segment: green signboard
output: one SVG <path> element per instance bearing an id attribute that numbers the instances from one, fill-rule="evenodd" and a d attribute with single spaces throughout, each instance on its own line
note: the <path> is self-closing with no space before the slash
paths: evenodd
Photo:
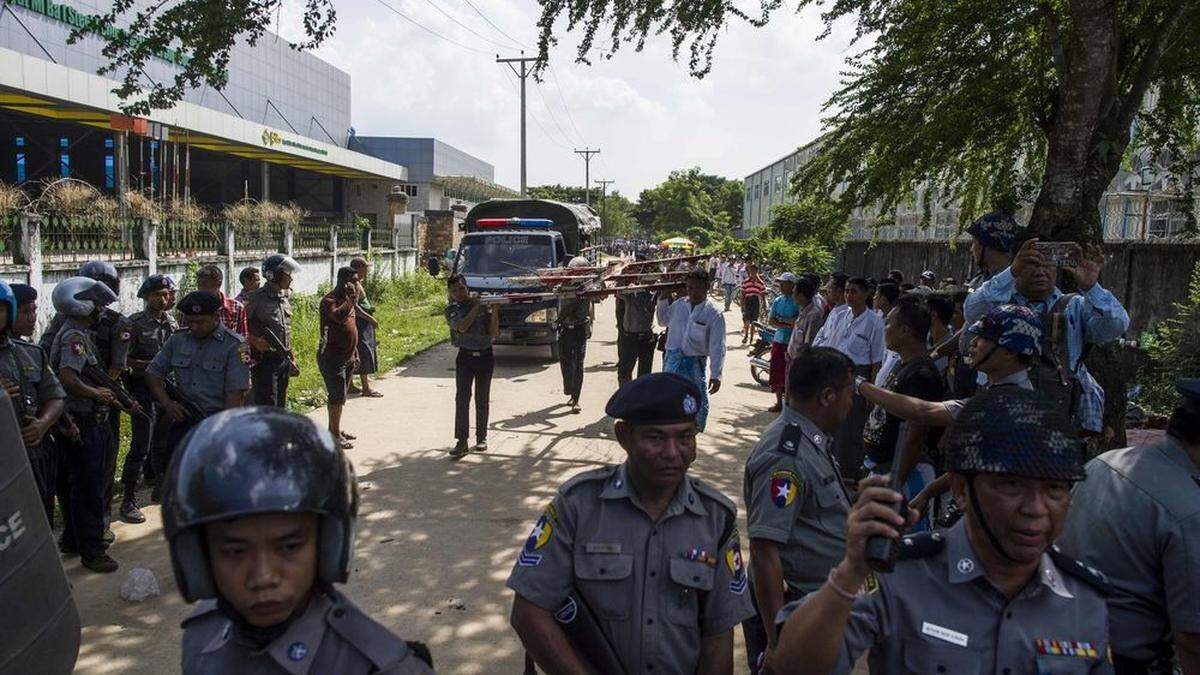
<path id="1" fill-rule="evenodd" d="M 94 15 L 82 12 L 67 4 L 56 2 L 52 0 L 4 0 L 6 4 L 21 7 L 51 19 L 68 25 L 74 28 L 83 28 Z M 159 51 L 155 54 L 159 59 L 178 66 L 186 66 L 190 59 L 188 55 L 178 49 L 165 49 Z M 103 33 L 108 37 L 115 37 L 121 33 L 120 29 L 108 28 Z"/>

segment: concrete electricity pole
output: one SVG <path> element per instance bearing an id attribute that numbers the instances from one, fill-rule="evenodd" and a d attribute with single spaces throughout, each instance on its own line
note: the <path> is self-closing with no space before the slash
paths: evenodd
<path id="1" fill-rule="evenodd" d="M 590 205 L 590 162 L 592 155 L 601 153 L 599 149 L 585 149 L 581 150 L 577 149 L 574 152 L 583 156 L 585 163 L 585 204 Z"/>
<path id="2" fill-rule="evenodd" d="M 606 219 L 606 211 L 607 203 L 606 205 L 607 187 L 616 181 L 613 180 L 596 180 L 595 183 L 601 186 L 602 190 L 601 213 L 602 228 Z"/>
<path id="3" fill-rule="evenodd" d="M 539 59 L 535 57 L 524 57 L 522 49 L 522 57 L 510 58 L 501 58 L 498 54 L 495 62 L 507 64 L 518 78 L 520 83 L 520 190 L 521 196 L 526 196 L 527 190 L 526 115 L 526 80 L 531 71 L 527 64 L 538 63 Z M 515 64 L 519 64 L 519 69 Z"/>

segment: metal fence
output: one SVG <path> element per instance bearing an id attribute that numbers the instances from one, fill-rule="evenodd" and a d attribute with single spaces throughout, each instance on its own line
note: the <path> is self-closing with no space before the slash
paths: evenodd
<path id="1" fill-rule="evenodd" d="M 261 226 L 252 227 L 236 232 L 235 237 L 235 248 L 240 253 L 266 254 L 285 250 L 285 225 L 281 223 L 274 223 Z"/>
<path id="2" fill-rule="evenodd" d="M 365 228 L 356 223 L 341 223 L 336 225 L 337 233 L 337 247 L 338 251 L 355 251 L 367 249 L 367 240 L 369 228 Z"/>
<path id="3" fill-rule="evenodd" d="M 294 228 L 293 247 L 295 252 L 320 252 L 325 251 L 329 248 L 330 231 L 328 223 L 321 221 L 307 221 L 299 224 Z"/>
<path id="4" fill-rule="evenodd" d="M 141 230 L 140 223 L 131 220 L 112 218 L 74 218 L 51 216 L 43 219 L 41 240 L 43 257 L 50 262 L 75 262 L 100 257 L 110 260 L 129 260 L 137 257 L 134 248 L 135 239 L 140 246 Z"/>
<path id="5" fill-rule="evenodd" d="M 159 224 L 157 238 L 157 252 L 160 257 L 169 258 L 187 258 L 219 255 L 223 248 L 225 227 L 224 223 L 206 222 L 193 223 L 177 222 L 165 222 Z"/>

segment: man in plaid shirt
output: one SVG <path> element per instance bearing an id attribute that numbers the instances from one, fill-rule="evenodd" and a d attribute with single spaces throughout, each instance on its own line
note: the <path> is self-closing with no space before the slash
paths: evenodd
<path id="1" fill-rule="evenodd" d="M 246 311 L 243 303 L 233 298 L 226 296 L 222 289 L 223 283 L 223 274 L 220 267 L 216 265 L 204 265 L 197 273 L 197 286 L 199 290 L 210 291 L 218 295 L 222 303 L 218 315 L 221 322 L 228 330 L 235 333 L 244 339 L 248 332 Z"/>

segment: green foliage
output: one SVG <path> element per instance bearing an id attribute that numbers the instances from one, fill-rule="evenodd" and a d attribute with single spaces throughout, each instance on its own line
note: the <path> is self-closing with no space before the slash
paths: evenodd
<path id="1" fill-rule="evenodd" d="M 528 190 L 530 197 L 537 199 L 545 199 L 565 202 L 570 203 L 585 203 L 586 196 L 584 188 L 579 186 L 571 186 L 559 184 L 547 185 L 530 187 Z M 598 190 L 593 192 L 598 195 Z"/>
<path id="2" fill-rule="evenodd" d="M 719 236 L 701 250 L 711 253 L 742 255 L 769 265 L 779 271 L 827 273 L 831 270 L 835 254 L 842 247 L 847 231 L 845 214 L 835 201 L 810 196 L 793 203 L 773 207 L 771 220 L 767 226 L 756 230 L 750 239 L 741 240 L 728 236 Z"/>
<path id="3" fill-rule="evenodd" d="M 664 182 L 657 186 L 643 191 L 639 197 L 637 219 L 645 231 L 657 238 L 664 238 L 673 233 L 684 234 L 702 246 L 732 232 L 732 224 L 741 220 L 744 191 L 742 182 L 702 173 L 698 166 L 690 169 L 673 171 Z"/>
<path id="4" fill-rule="evenodd" d="M 605 195 L 601 189 L 594 187 L 591 192 L 591 207 L 600 215 L 602 223 L 601 234 L 605 236 L 627 236 L 633 234 L 638 224 L 634 219 L 635 205 L 616 190 Z M 555 184 L 531 187 L 528 191 L 531 197 L 538 199 L 547 199 L 572 203 L 585 203 L 587 196 L 582 187 Z"/>
<path id="5" fill-rule="evenodd" d="M 1160 323 L 1142 336 L 1141 343 L 1151 358 L 1151 366 L 1141 375 L 1144 391 L 1139 402 L 1150 411 L 1169 415 L 1179 398 L 1175 388 L 1175 381 L 1181 377 L 1195 377 L 1200 371 L 1200 262 L 1193 271 L 1186 298 L 1181 302 L 1175 304 L 1176 312 L 1175 316 Z"/>
<path id="6" fill-rule="evenodd" d="M 189 259 L 186 264 L 184 272 L 179 282 L 179 287 L 176 295 L 181 299 L 190 293 L 198 289 L 196 278 L 201 264 L 198 260 L 193 259 Z"/>

